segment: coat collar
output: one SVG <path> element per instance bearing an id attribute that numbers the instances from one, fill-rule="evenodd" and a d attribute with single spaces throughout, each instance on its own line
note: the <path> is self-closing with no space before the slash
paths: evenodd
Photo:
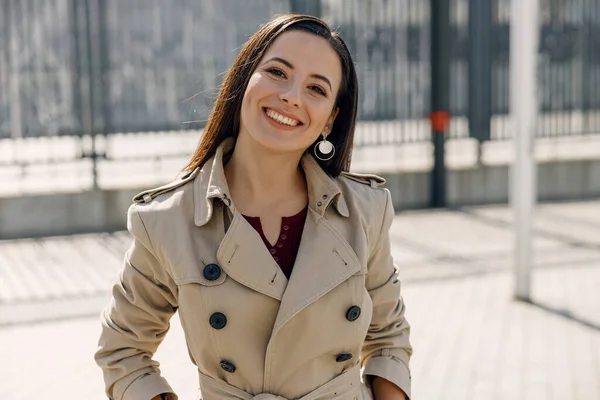
<path id="1" fill-rule="evenodd" d="M 234 212 L 234 206 L 231 202 L 223 165 L 223 157 L 232 150 L 235 143 L 235 138 L 228 138 L 221 143 L 215 153 L 197 173 L 194 185 L 195 208 L 194 221 L 197 226 L 203 226 L 211 219 L 213 212 L 213 199 L 218 198 L 224 201 Z M 333 204 L 339 214 L 345 217 L 349 216 L 348 206 L 340 189 L 333 178 L 327 175 L 312 156 L 305 154 L 301 160 L 301 165 L 306 177 L 308 190 L 309 207 L 322 217 L 329 205 Z"/>

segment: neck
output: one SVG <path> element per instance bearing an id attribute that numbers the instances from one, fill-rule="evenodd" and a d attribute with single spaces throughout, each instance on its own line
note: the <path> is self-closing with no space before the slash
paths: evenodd
<path id="1" fill-rule="evenodd" d="M 260 145 L 244 135 L 239 135 L 233 154 L 225 167 L 225 173 L 232 198 L 240 210 L 267 207 L 289 201 L 292 197 L 303 200 L 306 196 L 306 182 L 299 164 L 303 154 L 279 154 L 270 152 Z"/>

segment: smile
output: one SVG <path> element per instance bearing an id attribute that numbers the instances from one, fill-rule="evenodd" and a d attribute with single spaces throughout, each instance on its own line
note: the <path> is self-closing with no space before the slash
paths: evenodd
<path id="1" fill-rule="evenodd" d="M 293 127 L 297 126 L 297 125 L 301 124 L 300 121 L 284 116 L 278 113 L 271 109 L 267 108 L 265 108 L 265 112 L 268 117 L 273 120 L 281 124 Z"/>

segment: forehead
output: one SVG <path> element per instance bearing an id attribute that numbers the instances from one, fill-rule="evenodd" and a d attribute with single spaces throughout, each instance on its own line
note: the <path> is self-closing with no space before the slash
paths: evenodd
<path id="1" fill-rule="evenodd" d="M 326 76 L 334 83 L 339 87 L 341 80 L 341 63 L 337 53 L 329 42 L 325 39 L 312 33 L 297 30 L 293 30 L 282 33 L 278 36 L 267 50 L 263 58 L 265 61 L 273 57 L 279 57 L 288 61 L 297 69 L 310 74 L 314 73 Z"/>

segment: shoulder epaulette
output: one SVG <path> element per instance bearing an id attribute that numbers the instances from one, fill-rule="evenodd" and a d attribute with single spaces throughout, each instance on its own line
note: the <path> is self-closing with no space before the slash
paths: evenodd
<path id="1" fill-rule="evenodd" d="M 152 189 L 146 190 L 136 195 L 132 199 L 134 203 L 149 203 L 158 196 L 162 194 L 173 190 L 181 186 L 194 179 L 200 169 L 196 169 L 193 171 L 189 172 L 182 177 L 171 182 L 165 185 Z"/>
<path id="2" fill-rule="evenodd" d="M 383 177 L 373 174 L 366 174 L 346 172 L 341 172 L 341 175 L 347 178 L 363 184 L 369 185 L 373 188 L 378 188 L 384 185 L 386 181 Z"/>

